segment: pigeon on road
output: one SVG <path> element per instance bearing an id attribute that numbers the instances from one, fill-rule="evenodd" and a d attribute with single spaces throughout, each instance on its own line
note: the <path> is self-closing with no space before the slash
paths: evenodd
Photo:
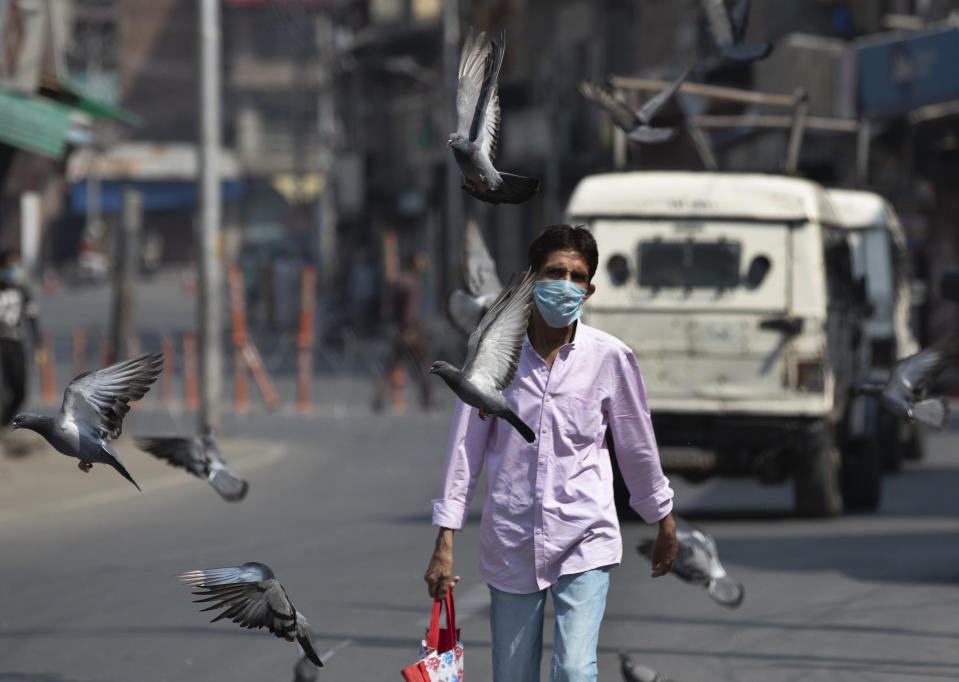
<path id="1" fill-rule="evenodd" d="M 502 33 L 488 40 L 484 32 L 474 37 L 470 31 L 463 45 L 459 67 L 456 103 L 457 115 L 457 130 L 449 136 L 448 143 L 464 178 L 463 189 L 472 196 L 488 203 L 522 203 L 531 198 L 539 189 L 540 180 L 498 171 L 493 165 L 498 139 L 500 120 L 500 111 L 497 82 L 505 47 L 505 37 Z"/>
<path id="2" fill-rule="evenodd" d="M 634 663 L 627 654 L 619 653 L 620 665 L 622 676 L 625 682 L 673 682 L 671 679 L 660 674 L 654 670 L 645 666 Z"/>
<path id="3" fill-rule="evenodd" d="M 527 270 L 522 280 L 505 288 L 493 303 L 469 338 L 467 356 L 462 371 L 443 361 L 434 362 L 429 371 L 440 376 L 461 400 L 487 414 L 504 418 L 530 443 L 536 439 L 533 431 L 516 415 L 507 399 L 502 393 L 512 382 L 517 369 L 532 307 L 535 275 Z"/>
<path id="4" fill-rule="evenodd" d="M 673 97 L 690 72 L 690 67 L 686 67 L 676 80 L 643 105 L 640 109 L 635 111 L 624 103 L 616 99 L 610 91 L 602 85 L 589 81 L 580 81 L 579 89 L 583 96 L 609 112 L 615 125 L 623 130 L 630 141 L 641 143 L 660 143 L 668 141 L 675 135 L 677 129 L 666 127 L 655 127 L 651 125 L 653 119 L 666 102 Z"/>
<path id="5" fill-rule="evenodd" d="M 214 602 L 200 611 L 222 610 L 211 622 L 228 618 L 246 628 L 253 629 L 265 627 L 277 637 L 298 642 L 305 656 L 316 666 L 323 665 L 314 647 L 308 621 L 293 605 L 283 587 L 276 579 L 271 569 L 263 563 L 249 562 L 240 566 L 188 571 L 178 577 L 183 583 L 194 588 L 193 594 L 199 597 L 194 603 Z"/>
<path id="6" fill-rule="evenodd" d="M 857 387 L 859 392 L 877 396 L 881 406 L 888 411 L 911 422 L 916 421 L 943 430 L 948 424 L 950 415 L 948 401 L 943 397 L 928 397 L 928 392 L 938 376 L 955 358 L 959 349 L 959 338 L 952 338 L 933 345 L 895 363 L 886 382 L 863 382 Z"/>
<path id="7" fill-rule="evenodd" d="M 681 518 L 676 517 L 676 533 L 678 548 L 671 572 L 684 581 L 705 587 L 710 597 L 721 605 L 732 608 L 738 607 L 744 599 L 744 586 L 730 577 L 720 562 L 715 541 L 708 533 L 691 525 Z M 649 558 L 652 552 L 653 540 L 646 540 L 637 547 L 640 554 Z"/>
<path id="8" fill-rule="evenodd" d="M 139 437 L 134 439 L 137 447 L 174 466 L 182 468 L 200 478 L 206 479 L 213 488 L 227 501 L 234 502 L 242 500 L 248 491 L 248 482 L 237 477 L 226 468 L 226 463 L 215 439 L 214 429 L 208 427 L 202 436 L 186 437 Z"/>
<path id="9" fill-rule="evenodd" d="M 483 239 L 481 231 L 475 220 L 469 220 L 465 227 L 463 239 L 462 258 L 463 276 L 467 290 L 456 289 L 451 293 L 448 303 L 448 312 L 451 319 L 458 328 L 466 334 L 470 334 L 477 327 L 482 316 L 499 295 L 503 287 L 497 273 L 495 262 L 489 252 Z"/>
<path id="10" fill-rule="evenodd" d="M 86 473 L 98 462 L 110 465 L 135 486 L 140 489 L 107 441 L 116 439 L 121 433 L 122 420 L 130 408 L 129 402 L 142 399 L 162 370 L 162 353 L 149 353 L 111 365 L 99 370 L 80 374 L 66 387 L 61 408 L 57 416 L 53 417 L 22 413 L 14 417 L 12 429 L 26 428 L 41 434 L 59 453 L 80 459 L 78 467 Z"/>
<path id="11" fill-rule="evenodd" d="M 731 10 L 727 10 L 724 0 L 701 0 L 709 28 L 719 49 L 719 57 L 725 61 L 742 63 L 760 60 L 768 56 L 772 50 L 772 42 L 751 43 L 743 43 L 746 31 L 751 0 L 738 0 Z"/>

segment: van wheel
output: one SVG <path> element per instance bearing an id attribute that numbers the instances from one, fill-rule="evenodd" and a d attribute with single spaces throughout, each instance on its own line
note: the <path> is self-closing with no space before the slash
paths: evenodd
<path id="1" fill-rule="evenodd" d="M 823 446 L 800 457 L 793 475 L 794 491 L 794 505 L 796 514 L 805 517 L 833 517 L 839 515 L 842 509 L 842 499 L 839 484 L 839 452 L 833 443 L 827 442 Z"/>
<path id="2" fill-rule="evenodd" d="M 926 428 L 923 424 L 914 423 L 909 425 L 909 435 L 902 447 L 902 457 L 907 460 L 916 461 L 923 459 L 925 450 L 926 432 Z"/>
<path id="3" fill-rule="evenodd" d="M 882 442 L 874 439 L 857 438 L 848 442 L 842 453 L 841 478 L 842 501 L 845 509 L 852 511 L 874 511 L 879 505 L 881 498 L 884 451 Z"/>

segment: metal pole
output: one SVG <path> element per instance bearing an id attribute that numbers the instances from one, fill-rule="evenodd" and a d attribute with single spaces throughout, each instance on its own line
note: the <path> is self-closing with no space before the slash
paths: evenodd
<path id="1" fill-rule="evenodd" d="M 142 222 L 142 199 L 139 191 L 132 189 L 126 189 L 123 195 L 123 205 L 121 223 L 116 231 L 114 242 L 113 275 L 113 300 L 110 353 L 114 361 L 128 357 L 130 353 L 129 343 L 133 333 L 133 313 L 135 305 L 138 268 L 139 238 Z"/>
<path id="2" fill-rule="evenodd" d="M 792 175 L 797 173 L 802 143 L 805 131 L 808 108 L 808 97 L 803 88 L 797 88 L 794 95 L 796 99 L 787 147 L 787 153 L 784 165 L 785 173 Z"/>
<path id="3" fill-rule="evenodd" d="M 871 124 L 869 119 L 861 118 L 857 135 L 857 154 L 856 156 L 857 180 L 860 186 L 866 186 L 868 183 L 868 171 L 869 161 Z"/>
<path id="4" fill-rule="evenodd" d="M 334 28 L 331 13 L 321 11 L 316 18 L 317 41 L 320 52 L 321 81 L 318 110 L 319 118 L 319 168 L 323 178 L 323 186 L 320 198 L 320 220 L 319 239 L 321 281 L 327 293 L 333 282 L 337 257 L 337 209 L 335 180 L 336 166 L 335 156 L 338 132 L 336 113 L 334 73 L 336 58 L 334 38 Z"/>
<path id="5" fill-rule="evenodd" d="M 463 200 L 461 187 L 462 181 L 460 172 L 451 152 L 447 152 L 445 181 L 446 211 L 444 230 L 446 247 L 442 263 L 436 268 L 441 274 L 439 286 L 441 291 L 448 291 L 455 280 L 459 260 L 460 238 L 463 221 Z M 459 0 L 446 0 L 443 4 L 443 87 L 445 120 L 451 131 L 455 128 L 457 117 L 455 104 L 458 76 L 460 38 L 459 15 Z"/>
<path id="6" fill-rule="evenodd" d="M 200 406 L 198 420 L 200 429 L 220 427 L 220 406 L 222 389 L 221 316 L 220 294 L 222 277 L 218 242 L 221 208 L 219 161 L 220 145 L 220 32 L 218 0 L 199 0 L 199 50 L 200 61 L 199 102 L 199 184 L 200 214 L 196 226 L 199 280 L 197 314 L 197 326 L 199 341 Z"/>

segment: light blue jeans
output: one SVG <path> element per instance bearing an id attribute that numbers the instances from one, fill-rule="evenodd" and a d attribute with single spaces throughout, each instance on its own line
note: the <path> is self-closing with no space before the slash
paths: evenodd
<path id="1" fill-rule="evenodd" d="M 600 625 L 604 614 L 609 583 L 609 566 L 575 574 L 562 576 L 551 588 L 556 616 L 554 635 L 554 651 L 550 666 L 550 682 L 594 682 L 597 678 L 597 648 Z M 490 586 L 491 598 L 490 616 L 492 645 L 493 682 L 539 682 L 543 642 L 543 630 L 546 590 L 530 594 L 515 594 L 502 591 Z"/>

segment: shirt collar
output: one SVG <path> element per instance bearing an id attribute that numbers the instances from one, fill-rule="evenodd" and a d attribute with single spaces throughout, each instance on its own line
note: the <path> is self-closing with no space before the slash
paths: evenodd
<path id="1" fill-rule="evenodd" d="M 569 342 L 560 347 L 560 351 L 569 351 L 577 347 L 577 339 L 580 335 L 581 321 L 577 319 L 574 324 L 573 336 Z M 535 351 L 529 338 L 529 331 L 528 328 L 523 340 L 523 348 L 528 348 L 531 350 Z"/>

